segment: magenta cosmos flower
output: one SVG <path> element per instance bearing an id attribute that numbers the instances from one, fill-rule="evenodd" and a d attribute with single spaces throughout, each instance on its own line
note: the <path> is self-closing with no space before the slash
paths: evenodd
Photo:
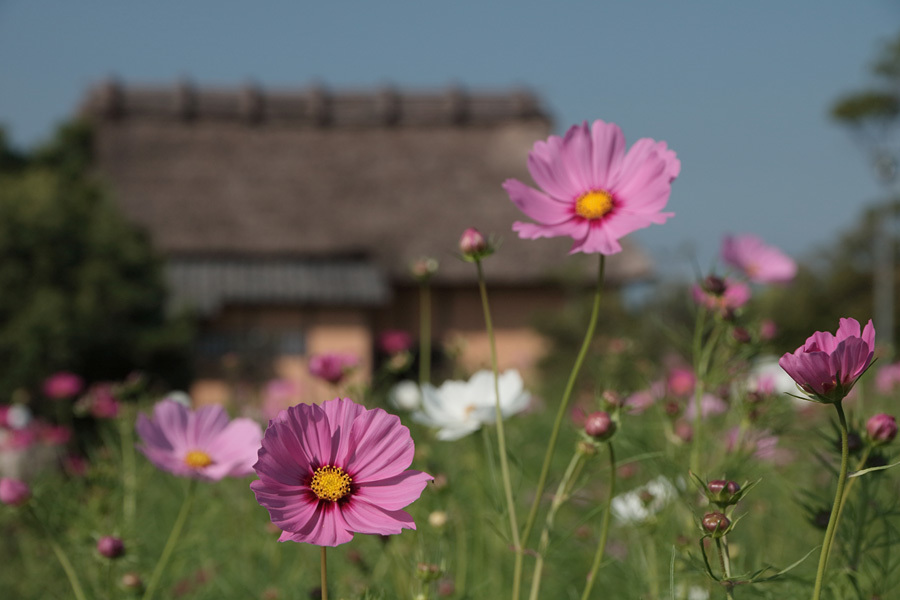
<path id="1" fill-rule="evenodd" d="M 265 432 L 255 469 L 260 479 L 250 484 L 258 502 L 268 510 L 273 523 L 284 530 L 278 541 L 302 542 L 324 546 L 335 546 L 350 541 L 355 533 L 388 535 L 416 528 L 411 516 L 402 509 L 418 498 L 431 476 L 423 472 L 407 469 L 414 456 L 414 444 L 407 428 L 401 425 L 399 418 L 380 409 L 368 410 L 349 399 L 336 398 L 318 405 L 301 404 L 282 411 Z"/>
<path id="2" fill-rule="evenodd" d="M 785 353 L 779 361 L 779 365 L 790 375 L 802 390 L 811 396 L 809 399 L 825 403 L 838 403 L 849 393 L 856 381 L 869 366 L 873 360 L 875 331 L 871 319 L 862 331 L 859 323 L 853 318 L 842 318 L 835 336 L 828 332 L 817 332 L 808 338 L 805 344 L 792 353 Z"/>
<path id="3" fill-rule="evenodd" d="M 253 465 L 262 435 L 260 424 L 246 418 L 229 419 L 223 407 L 216 405 L 202 407 L 195 412 L 175 400 L 165 399 L 155 404 L 152 419 L 142 414 L 137 417 L 136 429 L 143 443 L 137 447 L 155 466 L 178 476 L 211 481 L 217 481 L 227 476 L 240 477 L 253 473 Z"/>
<path id="4" fill-rule="evenodd" d="M 347 353 L 326 353 L 312 356 L 309 358 L 308 368 L 311 374 L 332 384 L 338 384 L 351 369 L 358 365 L 359 359 L 354 355 Z"/>
<path id="5" fill-rule="evenodd" d="M 725 236 L 722 243 L 721 256 L 725 263 L 741 271 L 752 281 L 760 283 L 787 283 L 795 277 L 797 269 L 796 263 L 789 257 L 775 247 L 767 245 L 758 237 L 749 235 Z"/>
<path id="6" fill-rule="evenodd" d="M 536 141 L 528 159 L 528 169 L 533 179 L 542 190 L 537 190 L 514 179 L 507 180 L 503 186 L 513 203 L 536 223 L 514 222 L 513 229 L 522 238 L 533 239 L 546 237 L 569 236 L 576 240 L 570 252 L 613 254 L 621 251 L 620 237 L 653 224 L 661 224 L 674 214 L 661 212 L 668 200 L 672 182 L 680 172 L 680 162 L 665 143 L 646 138 L 640 139 L 626 153 L 624 136 L 617 125 L 597 120 L 590 127 L 587 122 L 571 127 L 564 137 L 551 136 L 545 141 Z"/>

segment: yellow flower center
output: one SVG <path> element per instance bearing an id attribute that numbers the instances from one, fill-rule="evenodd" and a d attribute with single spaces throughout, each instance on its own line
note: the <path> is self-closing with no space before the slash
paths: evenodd
<path id="1" fill-rule="evenodd" d="M 184 459 L 186 465 L 193 469 L 200 469 L 208 466 L 213 463 L 212 458 L 205 452 L 198 450 L 192 450 L 187 453 Z"/>
<path id="2" fill-rule="evenodd" d="M 335 502 L 347 495 L 350 491 L 351 477 L 340 468 L 333 466 L 323 466 L 316 470 L 309 485 L 311 489 L 320 499 Z"/>
<path id="3" fill-rule="evenodd" d="M 613 206 L 613 200 L 611 194 L 602 190 L 595 190 L 587 192 L 576 200 L 576 206 L 575 210 L 578 215 L 588 220 L 598 219 L 602 217 L 612 210 Z"/>

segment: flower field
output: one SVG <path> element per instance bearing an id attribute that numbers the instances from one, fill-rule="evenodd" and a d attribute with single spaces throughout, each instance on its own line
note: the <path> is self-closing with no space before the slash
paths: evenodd
<path id="1" fill-rule="evenodd" d="M 44 383 L 41 415 L 17 400 L 2 406 L 0 445 L 5 467 L 0 484 L 0 589 L 6 598 L 206 598 L 617 599 L 689 600 L 749 598 L 882 599 L 900 597 L 900 502 L 893 412 L 900 378 L 870 319 L 846 317 L 783 348 L 776 345 L 776 319 L 755 301 L 773 286 L 790 286 L 798 272 L 796 262 L 752 233 L 725 237 L 716 267 L 679 291 L 680 318 L 653 317 L 652 308 L 618 319 L 621 300 L 604 282 L 606 259 L 622 250 L 620 239 L 638 229 L 661 225 L 677 211 L 677 179 L 683 165 L 666 143 L 644 137 L 628 147 L 619 126 L 595 120 L 535 144 L 527 163 L 536 187 L 514 180 L 498 183 L 529 220 L 509 225 L 522 238 L 572 237 L 572 251 L 596 258 L 596 284 L 556 332 L 541 371 L 531 377 L 498 369 L 490 299 L 491 255 L 504 250 L 474 228 L 462 232 L 458 253 L 477 272 L 492 362 L 486 369 L 463 375 L 430 363 L 429 278 L 439 266 L 427 259 L 411 267 L 421 286 L 421 337 L 393 331 L 380 342 L 389 358 L 363 386 L 345 378 L 359 363 L 346 353 L 311 357 L 309 371 L 334 389 L 334 400 L 288 406 L 278 400 L 274 385 L 248 405 L 197 407 L 184 393 L 154 394 L 135 381 L 89 389 L 77 374 L 59 372 Z"/>

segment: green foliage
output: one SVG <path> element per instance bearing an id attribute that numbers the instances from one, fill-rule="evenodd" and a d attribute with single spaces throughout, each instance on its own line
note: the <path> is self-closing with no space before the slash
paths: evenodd
<path id="1" fill-rule="evenodd" d="M 186 323 L 168 322 L 164 310 L 166 292 L 162 277 L 162 265 L 144 234 L 123 219 L 98 183 L 89 176 L 91 144 L 90 130 L 80 123 L 62 127 L 56 139 L 27 159 L 17 160 L 14 152 L 0 148 L 0 287 L 0 361 L 5 367 L 0 373 L 0 399 L 19 387 L 34 388 L 46 375 L 61 369 L 75 371 L 90 380 L 122 378 L 136 368 L 168 377 L 171 384 L 183 383 L 190 330 Z"/>

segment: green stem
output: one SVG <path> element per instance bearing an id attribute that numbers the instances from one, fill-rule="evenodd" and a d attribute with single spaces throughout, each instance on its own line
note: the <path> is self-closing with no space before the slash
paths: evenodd
<path id="1" fill-rule="evenodd" d="M 724 536 L 721 538 L 716 537 L 715 541 L 717 548 L 721 567 L 725 581 L 723 582 L 726 592 L 726 596 L 729 600 L 733 600 L 733 585 L 730 580 L 731 576 L 730 561 L 727 550 L 727 543 Z"/>
<path id="2" fill-rule="evenodd" d="M 600 254 L 599 266 L 596 290 L 594 296 L 592 311 L 584 340 L 570 375 L 558 410 L 545 455 L 533 502 L 521 536 L 522 543 L 526 544 L 534 525 L 545 486 L 562 421 L 567 412 L 567 407 L 578 375 L 592 340 L 599 314 L 602 285 L 605 267 L 605 255 Z"/>
<path id="3" fill-rule="evenodd" d="M 127 414 L 120 418 L 120 430 L 123 471 L 122 475 L 123 495 L 123 519 L 125 526 L 125 530 L 130 535 L 134 533 L 134 527 L 136 511 L 136 475 L 134 433 L 134 420 L 129 407 Z"/>
<path id="4" fill-rule="evenodd" d="M 852 489 L 858 478 L 852 478 L 847 481 L 846 486 L 842 495 L 835 519 L 834 532 L 838 531 L 840 522 L 845 505 Z M 872 446 L 870 445 L 866 447 L 866 448 L 855 469 L 853 470 L 858 471 L 862 469 L 868 459 L 871 452 Z"/>
<path id="5" fill-rule="evenodd" d="M 321 600 L 328 600 L 327 572 L 326 546 L 321 546 Z"/>
<path id="6" fill-rule="evenodd" d="M 191 479 L 181 508 L 165 545 L 162 553 L 155 567 L 142 600 L 151 600 L 157 588 L 162 574 L 168 562 L 183 528 L 192 505 L 196 486 L 197 480 Z"/>
<path id="7" fill-rule="evenodd" d="M 491 361 L 494 378 L 495 408 L 495 417 L 498 440 L 498 449 L 500 460 L 501 472 L 510 524 L 510 528 L 515 555 L 515 563 L 512 596 L 513 600 L 518 600 L 520 591 L 520 584 L 523 565 L 523 551 L 519 536 L 518 524 L 508 463 L 503 416 L 500 403 L 499 372 L 496 344 L 486 286 L 481 261 L 476 259 L 475 264 L 477 269 L 478 281 L 487 333 L 490 345 Z"/>
<path id="8" fill-rule="evenodd" d="M 420 333 L 419 356 L 419 380 L 420 384 L 430 383 L 431 333 L 431 314 L 430 287 L 428 281 L 423 281 L 420 285 Z"/>
<path id="9" fill-rule="evenodd" d="M 616 462 L 613 444 L 610 440 L 607 444 L 609 459 L 609 488 L 601 528 L 601 535 L 589 574 L 588 574 L 586 586 L 582 596 L 582 600 L 587 600 L 590 596 L 593 587 L 595 582 L 597 573 L 604 557 L 611 517 L 611 506 L 612 500 L 615 495 L 616 475 Z"/>
<path id="10" fill-rule="evenodd" d="M 700 451 L 700 444 L 702 421 L 701 407 L 703 388 L 703 381 L 698 371 L 703 350 L 703 334 L 707 310 L 701 307 L 696 320 L 692 346 L 692 352 L 695 380 L 694 401 L 695 413 L 691 443 L 690 470 L 696 473 L 699 471 Z"/>
<path id="11" fill-rule="evenodd" d="M 824 538 L 819 561 L 812 600 L 819 600 L 823 584 L 824 576 L 834 537 L 837 519 L 843 497 L 848 467 L 849 450 L 848 445 L 848 428 L 845 415 L 840 402 L 836 402 L 834 406 L 838 414 L 841 430 L 841 464 L 835 497 Z"/>
<path id="12" fill-rule="evenodd" d="M 54 537 L 46 527 L 32 507 L 29 504 L 28 509 L 31 517 L 43 533 L 53 552 L 63 569 L 71 586 L 74 595 L 77 600 L 87 600 L 82 588 L 77 574 L 66 553 L 56 541 Z"/>
<path id="13" fill-rule="evenodd" d="M 538 600 L 545 554 L 549 545 L 549 534 L 559 509 L 568 497 L 567 489 L 575 474 L 578 470 L 577 466 L 582 462 L 583 453 L 577 448 L 559 484 L 544 525 L 541 535 L 529 600 Z"/>

